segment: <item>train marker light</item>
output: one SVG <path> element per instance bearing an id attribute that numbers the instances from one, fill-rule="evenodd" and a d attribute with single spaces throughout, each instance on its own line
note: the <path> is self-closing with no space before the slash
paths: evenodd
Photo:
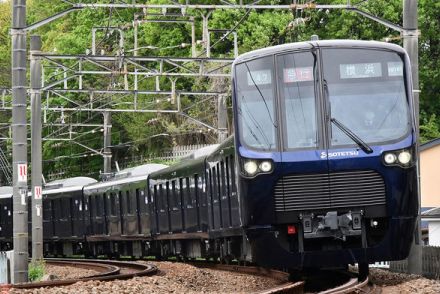
<path id="1" fill-rule="evenodd" d="M 386 155 L 385 153 L 384 159 L 385 163 L 390 164 L 392 164 L 396 162 L 397 158 L 395 154 L 391 153 L 387 153 Z"/>
<path id="2" fill-rule="evenodd" d="M 272 163 L 269 161 L 264 161 L 260 163 L 259 167 L 262 172 L 268 172 L 272 170 Z"/>
<path id="3" fill-rule="evenodd" d="M 403 151 L 398 155 L 398 159 L 400 163 L 405 165 L 409 163 L 410 163 L 411 159 L 411 153 L 407 151 Z"/>
<path id="4" fill-rule="evenodd" d="M 250 160 L 244 163 L 244 168 L 246 172 L 247 173 L 252 176 L 256 174 L 258 170 L 258 167 L 255 161 Z"/>
<path id="5" fill-rule="evenodd" d="M 287 233 L 288 235 L 292 235 L 296 234 L 297 230 L 296 232 L 296 227 L 293 225 L 288 225 L 287 228 Z"/>

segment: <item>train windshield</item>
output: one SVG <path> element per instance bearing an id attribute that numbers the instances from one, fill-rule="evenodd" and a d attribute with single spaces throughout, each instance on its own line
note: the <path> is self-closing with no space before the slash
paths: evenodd
<path id="1" fill-rule="evenodd" d="M 276 148 L 276 129 L 277 125 L 275 111 L 274 86 L 273 57 L 266 57 L 249 62 L 245 62 L 236 66 L 236 83 L 237 107 L 241 141 L 246 145 L 254 149 L 265 150 L 272 150 Z"/>
<path id="2" fill-rule="evenodd" d="M 385 51 L 361 49 L 324 49 L 322 53 L 323 59 L 323 81 L 324 93 L 329 102 L 329 114 L 333 121 L 338 122 L 348 129 L 364 142 L 368 144 L 386 142 L 396 140 L 406 135 L 410 129 L 410 119 L 404 76 L 404 69 L 402 57 L 396 53 Z M 342 128 L 332 122 L 330 136 L 331 146 L 335 147 L 355 144 Z"/>
<path id="3" fill-rule="evenodd" d="M 286 149 L 293 149 L 316 148 L 318 144 L 317 120 L 316 99 L 316 75 L 317 65 L 316 54 L 309 52 L 297 52 L 299 53 L 288 54 L 277 56 L 278 80 L 278 90 L 282 120 L 284 121 L 283 125 L 284 143 Z"/>

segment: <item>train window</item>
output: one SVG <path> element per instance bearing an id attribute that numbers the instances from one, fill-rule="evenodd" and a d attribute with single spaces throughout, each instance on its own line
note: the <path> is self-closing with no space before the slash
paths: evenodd
<path id="1" fill-rule="evenodd" d="M 223 161 L 221 161 L 220 164 L 220 168 L 221 174 L 220 174 L 221 192 L 221 197 L 225 197 L 227 194 L 227 189 L 225 180 L 226 180 L 225 166 Z"/>
<path id="2" fill-rule="evenodd" d="M 136 203 L 135 208 L 137 213 L 139 213 L 143 210 L 141 208 L 142 203 L 140 201 L 140 189 L 137 189 L 135 190 L 136 194 Z"/>
<path id="3" fill-rule="evenodd" d="M 230 157 L 226 157 L 225 160 L 225 180 L 227 187 L 227 194 L 230 195 L 231 193 L 231 183 L 230 166 Z"/>
<path id="4" fill-rule="evenodd" d="M 164 211 L 165 207 L 164 206 L 164 196 L 163 185 L 161 184 L 159 184 L 158 207 L 161 210 L 159 211 Z"/>
<path id="5" fill-rule="evenodd" d="M 128 189 L 126 192 L 126 206 L 127 214 L 131 214 L 132 212 L 132 208 L 131 197 L 130 192 Z"/>
<path id="6" fill-rule="evenodd" d="M 45 202 L 44 200 L 43 211 L 43 220 L 49 221 L 51 219 L 52 209 L 52 201 L 46 200 Z M 7 210 L 7 208 L 5 205 L 5 210 Z"/>
<path id="7" fill-rule="evenodd" d="M 110 213 L 112 216 L 116 216 L 117 214 L 116 210 L 117 210 L 116 208 L 117 204 L 116 195 L 115 193 L 110 193 Z"/>
<path id="8" fill-rule="evenodd" d="M 216 168 L 215 165 L 212 169 L 212 189 L 211 193 L 212 201 L 215 202 L 217 198 L 218 192 L 217 179 L 217 175 Z"/>
<path id="9" fill-rule="evenodd" d="M 274 94 L 273 61 L 273 57 L 269 56 L 242 63 L 236 66 L 235 77 L 236 75 L 236 98 L 238 106 L 238 119 L 240 140 L 246 145 L 254 149 L 267 150 L 273 150 L 276 146 L 276 132 L 275 127 L 277 124 L 274 108 Z"/>
<path id="10" fill-rule="evenodd" d="M 221 181 L 221 172 L 220 165 L 221 164 L 217 163 L 217 171 L 215 181 L 216 181 L 217 189 L 217 195 L 219 202 L 221 199 L 222 192 Z"/>
<path id="11" fill-rule="evenodd" d="M 103 199 L 102 195 L 97 195 L 96 194 L 95 199 L 96 214 L 98 217 L 102 217 L 103 215 Z"/>
<path id="12" fill-rule="evenodd" d="M 178 194 L 176 190 L 176 182 L 174 179 L 171 183 L 172 187 L 171 186 L 172 194 L 171 192 L 172 202 L 172 207 L 173 209 L 177 209 L 178 205 Z"/>
<path id="13" fill-rule="evenodd" d="M 184 192 L 186 185 L 185 187 L 184 181 L 181 177 L 179 180 L 179 191 L 180 203 L 180 207 L 183 208 L 184 208 Z"/>
<path id="14" fill-rule="evenodd" d="M 316 105 L 315 84 L 315 56 L 310 52 L 302 52 L 281 55 L 277 57 L 278 71 L 278 85 L 280 97 L 283 121 L 283 131 L 285 139 L 285 148 L 289 149 L 308 148 L 316 148 L 318 143 L 318 121 Z"/>
<path id="15" fill-rule="evenodd" d="M 235 172 L 235 165 L 234 156 L 231 155 L 229 158 L 230 158 L 230 170 L 231 192 L 232 190 L 231 194 L 236 192 Z"/>
<path id="16" fill-rule="evenodd" d="M 154 185 L 153 190 L 153 198 L 151 199 L 153 203 L 156 203 L 156 210 L 157 208 L 157 198 L 158 196 L 157 185 Z"/>
<path id="17" fill-rule="evenodd" d="M 323 76 L 328 85 L 327 96 L 328 101 L 331 105 L 331 116 L 335 122 L 338 121 L 366 143 L 382 143 L 397 140 L 407 135 L 410 130 L 411 126 L 405 81 L 403 74 L 404 68 L 402 57 L 399 53 L 381 50 L 363 49 L 326 49 L 322 50 L 324 72 Z M 345 134 L 336 124 L 331 124 L 331 145 L 337 147 L 342 146 L 357 145 L 350 137 Z"/>
<path id="18" fill-rule="evenodd" d="M 194 179 L 192 178 L 186 178 L 187 182 L 187 193 L 188 197 L 187 198 L 187 204 L 191 205 L 191 207 L 193 206 L 194 184 Z"/>

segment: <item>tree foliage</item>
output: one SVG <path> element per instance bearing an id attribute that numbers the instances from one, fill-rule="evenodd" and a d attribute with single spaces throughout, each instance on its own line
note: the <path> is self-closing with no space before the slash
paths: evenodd
<path id="1" fill-rule="evenodd" d="M 397 44 L 403 45 L 398 33 L 352 11 L 339 9 L 331 10 L 304 9 L 296 11 L 242 10 L 216 10 L 211 14 L 209 28 L 222 29 L 235 28 L 238 35 L 239 53 L 282 43 L 310 40 L 311 35 L 316 34 L 322 39 L 350 39 L 381 40 L 390 39 Z M 193 122 L 176 115 L 154 114 L 114 114 L 112 120 L 112 142 L 114 159 L 121 160 L 137 155 L 152 156 L 175 144 L 215 142 L 215 134 L 206 131 L 200 132 Z M 440 57 L 440 1 L 419 0 L 420 56 L 420 74 L 421 140 L 426 141 L 440 136 Z M 43 37 L 43 51 L 67 54 L 84 54 L 91 46 L 91 30 L 94 26 L 123 28 L 128 51 L 133 43 L 133 15 L 143 11 L 132 9 L 86 9 L 69 14 L 33 32 Z M 139 53 L 143 55 L 176 56 L 191 56 L 191 46 L 179 46 L 191 42 L 191 31 L 189 23 L 144 23 L 139 28 L 139 46 L 144 47 Z M 95 175 L 102 165 L 102 158 L 86 151 L 83 147 L 66 142 L 44 141 L 45 172 L 65 171 L 63 177 L 83 174 L 87 171 Z M 10 55 L 9 28 L 11 19 L 10 2 L 0 2 L 0 87 L 10 87 Z M 402 0 L 378 0 L 362 1 L 353 1 L 359 4 L 361 9 L 395 23 L 402 24 Z M 28 0 L 28 23 L 33 23 L 68 8 L 67 1 Z M 192 80 L 177 80 L 176 89 L 220 91 L 230 90 L 229 84 L 223 80 L 199 78 Z M 233 57 L 233 35 L 211 34 L 211 44 L 215 44 L 211 51 L 214 57 Z M 189 114 L 214 125 L 216 101 L 212 100 L 188 109 Z M 107 29 L 97 34 L 98 49 L 110 53 L 114 52 L 118 36 Z M 102 149 L 102 137 L 99 129 L 94 132 L 84 129 L 79 142 L 98 150 Z M 91 115 L 84 112 L 79 112 L 64 118 L 69 121 L 86 121 L 92 123 L 102 123 L 102 114 Z M 169 109 L 173 107 L 170 102 L 154 96 L 144 97 L 139 96 L 139 103 Z M 202 32 L 200 11 L 186 11 L 195 19 L 197 39 L 201 39 Z M 109 79 L 96 79 L 88 86 L 96 88 L 109 88 Z M 155 89 L 154 79 L 144 79 L 139 82 L 139 89 Z M 319 0 L 318 4 L 346 4 L 346 0 Z M 182 97 L 183 108 L 189 106 L 196 100 L 193 96 Z M 53 103 L 65 107 L 69 102 L 59 97 L 51 97 Z M 160 84 L 163 89 L 170 89 L 171 85 L 169 78 L 161 77 Z M 59 113 L 46 113 L 49 121 L 62 121 Z M 67 96 L 87 104 L 89 98 L 85 96 Z M 291 4 L 289 0 L 265 0 L 266 3 Z M 10 113 L 1 112 L 0 121 L 9 121 Z M 223 3 L 218 0 L 198 0 L 199 3 Z M 110 102 L 115 97 L 105 96 L 100 98 L 104 102 Z M 121 98 L 121 103 L 131 103 L 132 97 Z M 203 46 L 197 45 L 197 55 L 203 54 Z M 162 0 L 154 0 L 147 3 L 169 3 Z M 52 131 L 46 128 L 46 135 L 50 135 Z M 192 64 L 188 62 L 187 67 L 192 68 Z M 117 87 L 120 80 L 115 79 Z"/>

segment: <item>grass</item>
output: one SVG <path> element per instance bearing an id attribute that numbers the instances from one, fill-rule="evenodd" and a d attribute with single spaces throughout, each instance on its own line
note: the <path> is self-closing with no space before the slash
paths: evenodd
<path id="1" fill-rule="evenodd" d="M 29 265 L 28 272 L 28 277 L 30 282 L 34 282 L 39 281 L 41 280 L 45 273 L 45 264 L 44 260 L 40 260 L 36 261 L 32 261 Z"/>

